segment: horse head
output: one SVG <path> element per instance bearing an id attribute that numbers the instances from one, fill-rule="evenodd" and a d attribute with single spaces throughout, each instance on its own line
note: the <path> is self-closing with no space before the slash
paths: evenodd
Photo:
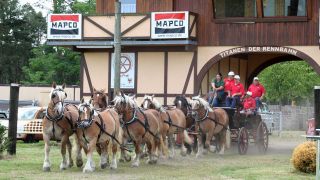
<path id="1" fill-rule="evenodd" d="M 114 103 L 115 108 L 116 108 L 119 113 L 123 113 L 127 111 L 136 107 L 137 105 L 136 106 L 135 96 L 131 96 L 125 95 L 122 91 L 121 94 L 116 95 L 113 101 Z"/>
<path id="2" fill-rule="evenodd" d="M 155 106 L 154 99 L 155 101 L 154 96 L 155 95 L 149 96 L 151 95 L 145 95 L 143 101 L 141 105 L 142 108 L 147 109 L 153 109 L 157 108 Z"/>
<path id="3" fill-rule="evenodd" d="M 66 85 L 64 84 L 60 86 L 59 86 L 55 84 L 57 83 L 53 82 L 51 91 L 49 95 L 50 99 L 50 103 L 49 106 L 53 106 L 55 112 L 58 112 L 58 114 L 62 114 L 63 112 L 63 107 L 64 101 L 67 97 L 67 93 L 64 90 Z"/>
<path id="4" fill-rule="evenodd" d="M 95 109 L 96 108 L 107 108 L 108 104 L 107 101 L 107 97 L 105 93 L 105 89 L 102 89 L 98 90 L 94 88 L 93 89 L 92 99 L 92 103 Z"/>
<path id="5" fill-rule="evenodd" d="M 199 111 L 206 110 L 212 111 L 212 109 L 210 107 L 208 102 L 199 96 L 194 96 L 196 97 L 192 97 L 191 102 L 190 101 L 191 107 L 192 115 L 195 116 L 199 114 Z"/>
<path id="6" fill-rule="evenodd" d="M 77 124 L 78 128 L 85 128 L 91 125 L 93 120 L 94 113 L 95 113 L 94 109 L 92 105 L 91 99 L 88 101 L 86 101 L 82 98 L 81 102 L 78 107 L 79 117 Z"/>

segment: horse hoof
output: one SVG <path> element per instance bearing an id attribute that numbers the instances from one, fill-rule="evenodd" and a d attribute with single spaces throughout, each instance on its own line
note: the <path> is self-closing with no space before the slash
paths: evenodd
<path id="1" fill-rule="evenodd" d="M 74 167 L 72 166 L 74 165 L 72 161 L 68 164 L 68 168 Z"/>
<path id="2" fill-rule="evenodd" d="M 139 167 L 139 164 L 137 163 L 132 163 L 131 167 Z"/>
<path id="3" fill-rule="evenodd" d="M 201 158 L 202 156 L 202 155 L 197 153 L 196 156 L 196 158 Z"/>
<path id="4" fill-rule="evenodd" d="M 83 173 L 90 173 L 94 171 L 93 169 L 83 169 Z"/>
<path id="5" fill-rule="evenodd" d="M 131 156 L 126 156 L 128 157 L 125 157 L 126 162 L 130 162 L 131 160 Z"/>
<path id="6" fill-rule="evenodd" d="M 46 172 L 50 172 L 51 170 L 51 168 L 49 167 L 43 167 L 43 171 Z"/>
<path id="7" fill-rule="evenodd" d="M 77 167 L 82 167 L 83 165 L 83 161 L 81 160 L 77 160 L 76 165 L 77 163 Z"/>
<path id="8" fill-rule="evenodd" d="M 124 160 L 126 159 L 122 158 L 118 160 L 120 161 L 118 162 L 124 163 L 126 161 Z"/>
<path id="9" fill-rule="evenodd" d="M 184 156 L 184 158 L 187 154 L 187 152 L 183 151 L 181 151 L 181 156 Z"/>
<path id="10" fill-rule="evenodd" d="M 108 163 L 105 163 L 100 165 L 102 170 L 103 169 L 104 169 L 108 167 L 110 165 Z"/>
<path id="11" fill-rule="evenodd" d="M 117 169 L 117 166 L 116 165 L 112 165 L 111 164 L 110 169 L 113 170 Z"/>

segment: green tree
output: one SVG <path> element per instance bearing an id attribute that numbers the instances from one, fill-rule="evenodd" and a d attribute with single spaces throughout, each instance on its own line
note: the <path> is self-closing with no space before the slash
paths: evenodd
<path id="1" fill-rule="evenodd" d="M 4 83 L 19 82 L 23 78 L 22 73 L 22 67 L 28 63 L 28 59 L 32 56 L 31 49 L 36 46 L 40 44 L 42 38 L 45 30 L 45 26 L 43 25 L 45 21 L 41 13 L 36 13 L 33 8 L 29 4 L 20 7 L 17 0 L 1 0 L 0 3 L 0 65 L 1 69 L 0 74 L 0 83 Z"/>
<path id="2" fill-rule="evenodd" d="M 298 103 L 302 103 L 310 100 L 313 96 L 313 87 L 320 84 L 320 78 L 317 74 L 306 62 L 302 61 L 294 61 L 292 62 L 284 62 L 273 65 L 267 68 L 259 74 L 261 82 L 265 87 L 267 91 L 266 98 L 270 103 L 274 103 L 289 104 L 293 101 Z"/>
<path id="3" fill-rule="evenodd" d="M 29 64 L 23 67 L 23 72 L 25 76 L 23 83 L 28 84 L 49 84 L 55 81 L 58 83 L 79 84 L 80 75 L 80 54 L 69 49 L 70 48 L 56 47 L 43 45 L 33 49 L 34 57 L 30 59 Z M 53 13 L 72 13 L 91 14 L 95 14 L 95 1 L 93 0 L 80 1 L 76 0 L 72 1 L 59 0 L 55 0 Z"/>
<path id="4" fill-rule="evenodd" d="M 74 84 L 79 84 L 79 77 L 80 61 L 79 54 L 74 52 L 68 48 L 56 47 L 52 47 L 44 45 L 33 49 L 33 53 L 35 54 L 35 57 L 30 59 L 28 66 L 23 67 L 23 71 L 25 75 L 25 80 L 22 82 L 25 84 L 48 84 L 54 81 L 61 84 L 61 83 Z"/>

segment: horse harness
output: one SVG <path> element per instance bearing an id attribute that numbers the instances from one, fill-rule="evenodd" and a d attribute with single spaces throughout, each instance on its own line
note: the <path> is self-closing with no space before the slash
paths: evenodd
<path id="1" fill-rule="evenodd" d="M 223 129 L 228 130 L 230 129 L 223 124 L 219 122 L 215 119 L 211 118 L 209 115 L 209 109 L 207 109 L 205 114 L 203 118 L 199 118 L 195 119 L 196 123 L 199 123 L 205 121 L 207 119 L 208 119 L 217 124 L 221 126 L 222 126 Z M 216 125 L 215 128 L 217 127 Z M 200 130 L 201 132 L 201 129 Z"/>
<path id="2" fill-rule="evenodd" d="M 52 127 L 53 125 L 52 129 L 53 139 L 56 139 L 55 134 L 55 125 L 53 124 L 57 123 L 57 127 L 58 126 L 63 129 L 61 126 L 59 126 L 58 122 L 64 118 L 68 120 L 67 121 L 71 128 L 73 133 L 77 132 L 76 131 L 76 129 L 71 120 L 71 119 L 64 115 L 64 110 L 69 111 L 68 106 L 71 105 L 76 106 L 72 104 L 68 104 L 64 105 L 63 102 L 62 102 L 63 110 L 61 114 L 57 114 L 59 115 L 53 117 L 49 115 L 48 111 L 48 107 L 46 110 L 46 112 L 45 116 L 48 120 L 52 122 Z M 62 101 L 58 101 L 59 102 L 54 103 L 54 105 L 60 102 Z"/>
<path id="3" fill-rule="evenodd" d="M 136 122 L 137 122 L 144 127 L 145 131 L 145 132 L 142 137 L 144 138 L 144 136 L 145 136 L 147 132 L 151 134 L 154 137 L 158 139 L 160 138 L 152 132 L 149 128 L 149 125 L 148 120 L 145 114 L 140 108 L 136 108 L 135 107 L 134 112 L 132 118 L 127 122 L 123 121 L 122 123 L 122 127 L 125 127 L 126 130 L 128 135 L 133 142 L 134 140 L 131 135 L 128 128 L 130 125 Z M 138 110 L 143 116 L 145 120 L 145 123 L 142 122 L 137 116 L 137 109 L 138 109 Z"/>
<path id="4" fill-rule="evenodd" d="M 182 127 L 175 124 L 173 124 L 172 120 L 168 112 L 166 110 L 161 112 L 165 112 L 168 117 L 168 120 L 164 120 L 164 123 L 167 123 L 169 126 L 170 128 L 172 126 L 177 128 L 180 129 L 184 130 L 186 129 Z"/>
<path id="5" fill-rule="evenodd" d="M 83 134 L 82 132 L 83 137 L 86 142 L 86 143 L 90 143 L 89 142 L 86 137 L 84 131 L 87 128 L 91 126 L 94 120 L 93 118 L 95 110 L 93 108 L 90 112 L 90 116 L 89 119 L 82 120 L 81 122 L 80 117 L 80 115 L 77 123 L 77 127 L 82 130 Z M 100 113 L 99 112 L 97 116 L 100 122 L 99 124 L 96 120 L 95 123 L 99 128 L 100 130 L 98 137 L 97 142 L 99 142 L 99 140 L 102 134 L 104 133 L 110 137 L 116 142 L 120 145 L 121 148 L 123 148 L 121 143 L 119 141 L 115 136 L 115 132 L 112 134 L 108 133 L 105 129 L 105 124 L 103 123 L 103 119 Z M 114 121 L 116 122 L 116 120 L 112 113 L 108 110 L 106 111 L 109 112 Z M 84 105 L 87 107 L 90 105 Z"/>

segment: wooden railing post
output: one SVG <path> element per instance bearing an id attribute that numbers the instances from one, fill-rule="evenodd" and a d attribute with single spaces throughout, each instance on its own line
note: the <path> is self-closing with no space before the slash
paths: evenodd
<path id="1" fill-rule="evenodd" d="M 316 129 L 320 129 L 320 86 L 315 86 L 314 89 L 314 111 L 315 125 Z M 317 133 L 318 135 L 318 132 Z"/>
<path id="2" fill-rule="evenodd" d="M 16 146 L 17 128 L 18 109 L 19 95 L 19 89 L 20 85 L 18 84 L 12 83 L 10 87 L 10 103 L 9 122 L 9 128 L 8 132 L 9 144 L 7 151 L 9 155 L 15 155 L 16 153 Z"/>

